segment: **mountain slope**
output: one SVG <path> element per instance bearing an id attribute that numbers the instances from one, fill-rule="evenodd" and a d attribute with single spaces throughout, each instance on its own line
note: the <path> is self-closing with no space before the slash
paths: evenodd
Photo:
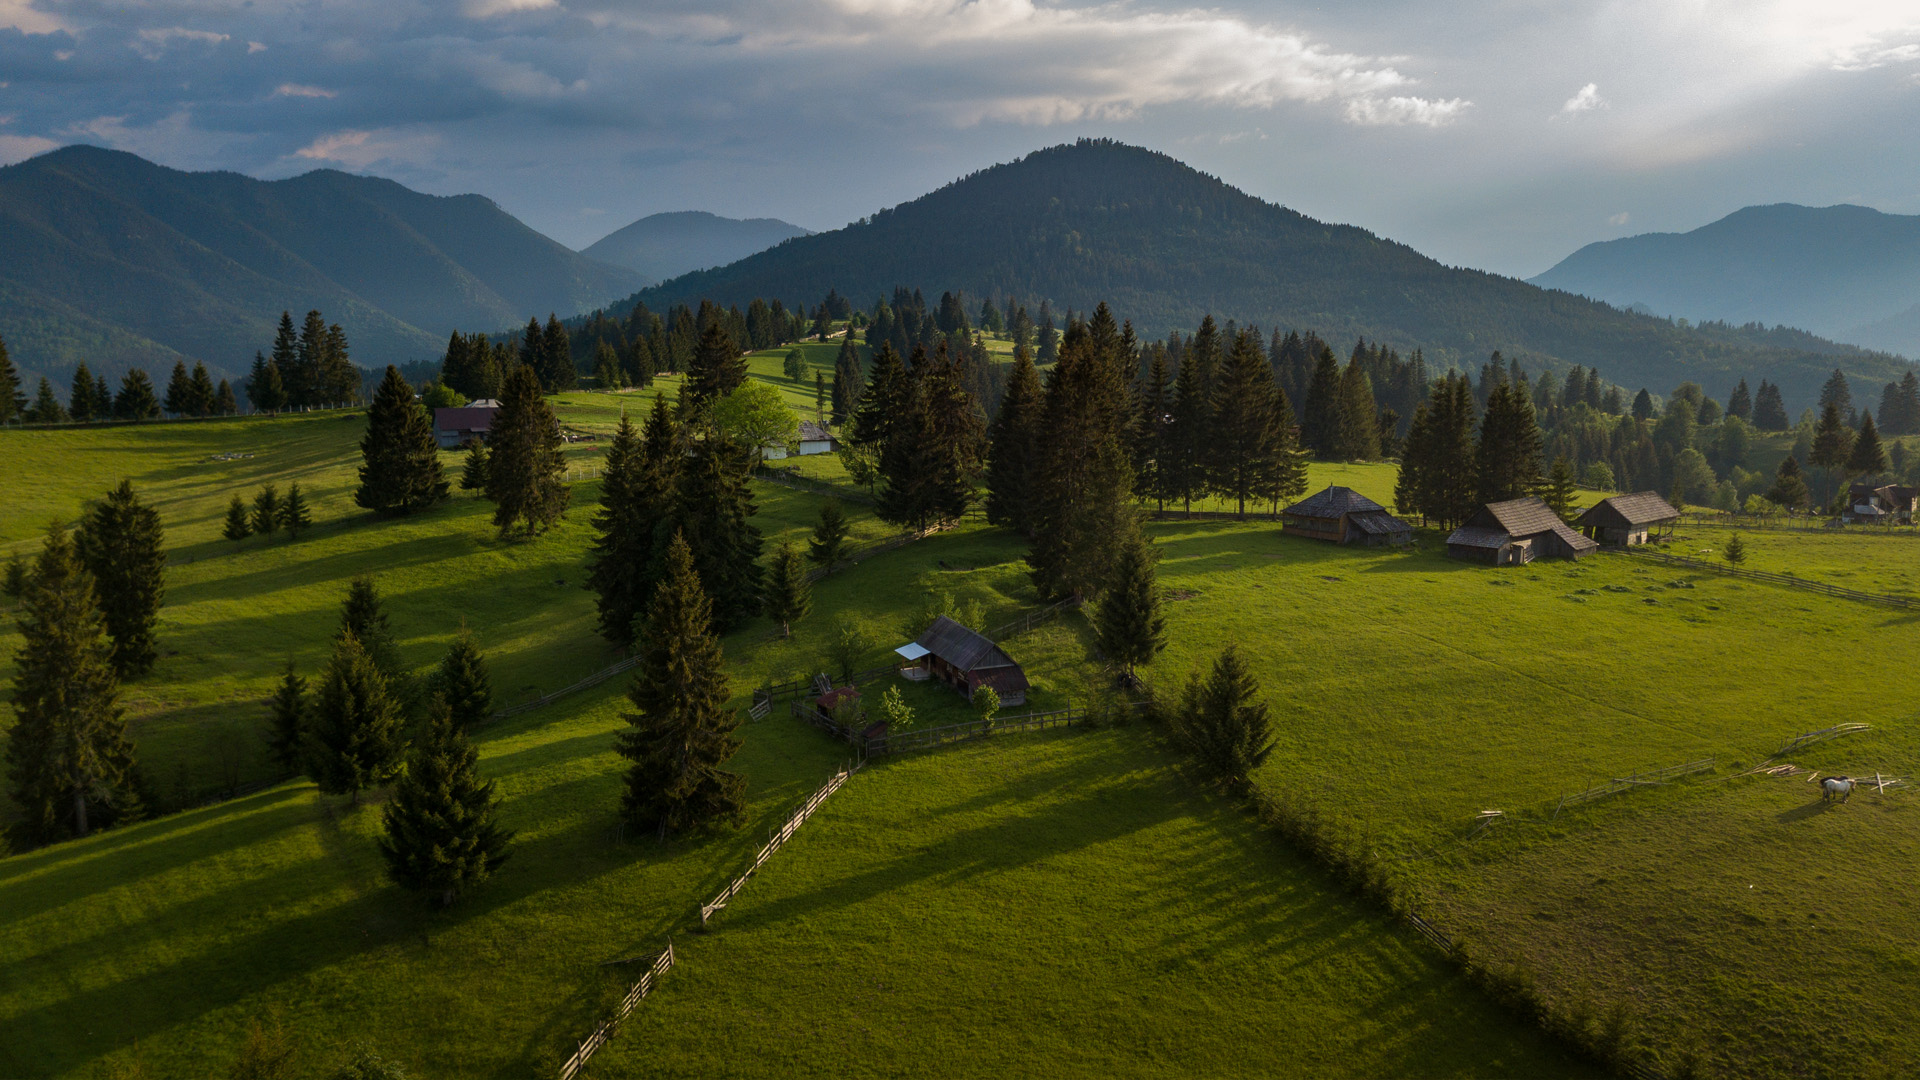
<path id="1" fill-rule="evenodd" d="M 1165 155 L 1104 140 L 1082 140 L 988 169 L 843 229 L 798 238 L 724 268 L 692 273 L 636 295 L 654 310 L 704 297 L 739 304 L 757 296 L 814 302 L 834 287 L 863 305 L 903 284 L 933 291 L 964 289 L 972 298 L 1013 296 L 1083 309 L 1105 299 L 1147 336 L 1195 326 L 1205 313 L 1280 326 L 1312 328 L 1339 341 L 1362 335 L 1476 370 L 1494 348 L 1553 365 L 1597 365 L 1613 381 L 1663 392 L 1689 378 L 1722 395 L 1740 378 L 1781 380 L 1793 400 L 1807 400 L 1836 362 L 1877 386 L 1905 369 L 1894 359 L 1842 348 L 1836 356 L 1710 337 L 1580 297 L 1477 271 L 1447 267 L 1418 252 L 1355 227 L 1323 223 L 1240 192 Z"/>
<path id="2" fill-rule="evenodd" d="M 700 211 L 658 213 L 636 221 L 612 233 L 583 250 L 583 255 L 634 270 L 655 282 L 692 271 L 729 264 L 794 237 L 809 235 L 809 231 L 774 218 L 731 219 Z"/>
<path id="3" fill-rule="evenodd" d="M 1832 338 L 1920 358 L 1920 216 L 1891 215 L 1860 206 L 1840 205 L 1821 208 L 1779 204 L 1748 207 L 1688 233 L 1652 233 L 1588 245 L 1530 281 L 1622 305 L 1641 302 L 1658 313 L 1692 318 L 1798 326 Z"/>
<path id="4" fill-rule="evenodd" d="M 217 373 L 233 376 L 246 369 L 255 350 L 268 346 L 281 310 L 319 309 L 346 329 L 357 361 L 367 366 L 436 355 L 451 329 L 497 329 L 552 311 L 571 315 L 643 284 L 632 271 L 592 261 L 537 233 L 480 195 L 437 197 L 414 192 L 394 182 L 324 170 L 269 183 L 232 173 L 185 173 L 125 153 L 75 145 L 0 170 L 0 229 L 9 239 L 0 268 L 0 330 L 17 362 L 30 371 L 57 374 L 80 359 L 108 373 L 183 357 L 203 360 Z"/>

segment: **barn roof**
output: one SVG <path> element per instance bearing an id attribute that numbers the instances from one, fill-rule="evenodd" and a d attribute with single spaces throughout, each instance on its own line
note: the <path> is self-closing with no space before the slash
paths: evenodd
<path id="1" fill-rule="evenodd" d="M 1406 522 L 1382 510 L 1377 510 L 1352 514 L 1349 519 L 1351 524 L 1363 532 L 1374 535 L 1390 535 L 1411 531 L 1411 526 Z"/>
<path id="2" fill-rule="evenodd" d="M 435 429 L 451 431 L 488 431 L 496 409 L 491 407 L 470 407 L 435 408 L 433 417 Z"/>
<path id="3" fill-rule="evenodd" d="M 1576 524 L 1604 527 L 1636 527 L 1677 521 L 1681 514 L 1654 490 L 1635 493 L 1612 496 L 1591 507 L 1576 519 Z"/>
<path id="4" fill-rule="evenodd" d="M 833 437 L 829 429 L 815 421 L 801 421 L 799 427 L 799 442 L 831 441 Z"/>
<path id="5" fill-rule="evenodd" d="M 1460 546 L 1493 549 L 1498 549 L 1513 539 L 1510 535 L 1499 530 L 1466 526 L 1461 526 L 1448 536 L 1447 542 L 1448 546 Z"/>
<path id="6" fill-rule="evenodd" d="M 1288 515 L 1315 518 L 1338 518 L 1344 515 L 1372 512 L 1383 512 L 1385 508 L 1345 486 L 1331 486 L 1285 509 L 1284 513 Z"/>
<path id="7" fill-rule="evenodd" d="M 943 614 L 937 617 L 928 629 L 916 642 L 935 656 L 963 672 L 971 672 L 984 669 L 1017 666 L 1013 660 L 992 641 Z"/>
<path id="8" fill-rule="evenodd" d="M 1525 537 L 1553 531 L 1555 526 L 1563 524 L 1544 501 L 1535 496 L 1486 504 L 1468 523 L 1481 528 L 1495 527 L 1515 537 Z"/>

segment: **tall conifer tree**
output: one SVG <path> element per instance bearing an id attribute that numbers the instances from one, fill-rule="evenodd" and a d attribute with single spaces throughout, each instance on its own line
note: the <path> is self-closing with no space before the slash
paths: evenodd
<path id="1" fill-rule="evenodd" d="M 822 576 L 830 576 L 843 555 L 850 529 L 837 499 L 828 498 L 822 505 L 818 520 L 809 541 L 808 559 L 820 566 Z"/>
<path id="2" fill-rule="evenodd" d="M 1376 459 L 1381 455 L 1378 431 L 1378 414 L 1371 382 L 1360 357 L 1356 356 L 1342 373 L 1339 391 L 1339 420 L 1334 442 L 1334 456 L 1342 460 L 1363 461 Z"/>
<path id="3" fill-rule="evenodd" d="M 432 693 L 445 705 L 454 724 L 462 730 L 470 730 L 487 719 L 491 714 L 493 701 L 489 667 L 470 630 L 464 624 L 432 678 Z"/>
<path id="4" fill-rule="evenodd" d="M 269 753 L 274 761 L 289 772 L 300 772 L 304 766 L 305 734 L 309 709 L 306 679 L 297 673 L 293 661 L 289 658 L 282 676 L 269 703 Z"/>
<path id="5" fill-rule="evenodd" d="M 19 375 L 9 356 L 4 340 L 0 338 L 0 424 L 19 422 L 27 410 L 27 401 L 21 387 Z"/>
<path id="6" fill-rule="evenodd" d="M 1209 488 L 1236 501 L 1237 512 L 1244 516 L 1247 499 L 1257 498 L 1275 459 L 1275 443 L 1279 435 L 1281 404 L 1271 367 L 1261 352 L 1256 335 L 1244 330 L 1236 334 L 1227 357 L 1215 380 L 1212 431 L 1207 443 L 1206 463 Z"/>
<path id="7" fill-rule="evenodd" d="M 1305 401 L 1302 428 L 1302 440 L 1309 451 L 1322 458 L 1329 458 L 1337 453 L 1342 415 L 1341 371 L 1332 350 L 1323 344 L 1316 358 Z"/>
<path id="8" fill-rule="evenodd" d="M 1166 646 L 1165 621 L 1162 615 L 1155 570 L 1156 557 L 1146 537 L 1137 534 L 1119 552 L 1113 579 L 1100 601 L 1095 620 L 1095 629 L 1102 650 L 1108 661 L 1121 664 L 1130 679 L 1138 667 L 1147 665 Z"/>
<path id="9" fill-rule="evenodd" d="M 538 375 L 533 369 L 522 364 L 508 376 L 500 406 L 492 419 L 488 440 L 489 453 L 486 495 L 496 505 L 493 521 L 503 537 L 511 533 L 517 524 L 523 524 L 527 535 L 550 526 L 562 515 L 571 495 L 564 482 L 563 443 L 556 418 L 541 393 Z"/>
<path id="10" fill-rule="evenodd" d="M 1033 580 L 1043 596 L 1093 598 L 1112 580 L 1121 549 L 1134 539 L 1138 525 L 1131 499 L 1133 485 L 1126 435 L 1132 416 L 1117 338 L 1103 350 L 1082 324 L 1075 324 L 1061 344 L 1060 360 L 1049 374 L 1042 414 L 1043 448 L 1034 486 L 1031 548 L 1028 557 Z"/>
<path id="11" fill-rule="evenodd" d="M 1543 444 L 1531 401 L 1524 387 L 1502 382 L 1491 390 L 1475 453 L 1481 502 L 1510 500 L 1534 494 L 1541 485 L 1541 462 Z"/>
<path id="12" fill-rule="evenodd" d="M 1889 459 L 1870 412 L 1863 410 L 1861 424 L 1851 447 L 1846 472 L 1859 476 L 1875 476 L 1886 473 L 1890 466 Z"/>
<path id="13" fill-rule="evenodd" d="M 360 484 L 355 493 L 355 504 L 386 516 L 402 516 L 426 509 L 449 497 L 449 485 L 443 475 L 431 420 L 397 367 L 389 365 L 368 412 L 368 426 L 360 445 L 364 461 L 359 470 Z"/>
<path id="14" fill-rule="evenodd" d="M 195 413 L 194 389 L 185 364 L 181 361 L 176 363 L 168 383 L 164 401 L 165 411 L 176 416 L 189 416 Z"/>
<path id="15" fill-rule="evenodd" d="M 989 522 L 1029 535 L 1034 474 L 1041 452 L 1041 414 L 1044 392 L 1036 369 L 1025 347 L 1016 345 L 1013 367 L 990 431 L 986 481 L 986 513 Z"/>
<path id="16" fill-rule="evenodd" d="M 117 675 L 124 680 L 148 672 L 156 657 L 155 630 L 158 610 L 164 600 L 166 559 L 163 531 L 157 511 L 139 501 L 129 481 L 124 480 L 86 513 L 76 534 L 76 549 L 95 581 L 107 631 L 113 642 L 112 659 Z"/>
<path id="17" fill-rule="evenodd" d="M 764 609 L 767 616 L 779 626 L 783 637 L 791 637 L 791 623 L 806 617 L 811 612 L 811 588 L 801 557 L 791 544 L 782 544 L 776 551 L 769 567 L 764 597 Z"/>
<path id="18" fill-rule="evenodd" d="M 94 376 L 83 361 L 76 365 L 70 388 L 68 411 L 74 421 L 86 421 L 101 418 L 107 409 L 94 405 Z"/>
<path id="19" fill-rule="evenodd" d="M 857 345 L 853 333 L 848 332 L 837 354 L 833 371 L 831 395 L 831 423 L 836 426 L 843 425 L 851 419 L 863 386 L 864 378 Z"/>
<path id="20" fill-rule="evenodd" d="M 384 608 L 384 602 L 372 577 L 362 574 L 351 579 L 347 595 L 342 604 L 340 625 L 335 637 L 336 642 L 352 637 L 357 643 L 357 647 L 370 658 L 392 689 L 392 683 L 406 676 L 401 664 L 397 643 Z"/>
<path id="21" fill-rule="evenodd" d="M 128 371 L 123 377 L 120 389 L 114 400 L 114 415 L 117 419 L 138 421 L 156 418 L 160 415 L 160 407 L 152 384 L 146 372 L 136 368 Z"/>
<path id="22" fill-rule="evenodd" d="M 278 522 L 287 529 L 290 539 L 297 539 L 299 533 L 313 525 L 309 507 L 297 481 L 290 484 L 288 491 L 278 510 Z"/>
<path id="23" fill-rule="evenodd" d="M 635 619 L 644 609 L 648 564 L 654 549 L 654 529 L 658 507 L 645 505 L 643 495 L 646 466 L 639 434 L 623 411 L 617 430 L 606 454 L 599 507 L 591 521 L 596 534 L 589 557 L 587 587 L 595 592 L 600 634 L 608 640 L 623 647 L 633 641 Z"/>
<path id="24" fill-rule="evenodd" d="M 223 530 L 223 536 L 229 540 L 240 541 L 245 539 L 253 533 L 245 504 L 239 494 L 234 494 L 230 502 Z"/>
<path id="25" fill-rule="evenodd" d="M 481 781 L 477 774 L 477 754 L 442 700 L 434 699 L 423 731 L 409 752 L 404 772 L 382 814 L 383 834 L 377 840 L 391 879 L 402 887 L 426 895 L 438 907 L 449 907 L 460 895 L 488 878 L 506 861 L 511 832 L 497 825 L 498 800 L 493 780 Z"/>
<path id="26" fill-rule="evenodd" d="M 716 319 L 708 324 L 702 333 L 689 371 L 685 388 L 696 402 L 712 402 L 730 393 L 746 381 L 748 367 L 723 321 Z"/>
<path id="27" fill-rule="evenodd" d="M 333 656 L 319 690 L 305 734 L 304 761 L 322 793 L 348 796 L 357 803 L 360 791 L 386 783 L 398 771 L 403 744 L 402 711 L 374 660 L 351 633 L 344 633 L 336 642 Z"/>
<path id="28" fill-rule="evenodd" d="M 254 499 L 250 523 L 254 532 L 263 535 L 270 535 L 280 527 L 281 517 L 280 513 L 281 501 L 275 485 L 269 483 L 263 486 Z"/>
<path id="29" fill-rule="evenodd" d="M 757 512 L 748 482 L 748 452 L 734 442 L 709 434 L 693 442 L 692 453 L 682 462 L 672 510 L 671 527 L 678 529 L 691 549 L 693 561 L 705 595 L 710 597 L 712 621 L 725 633 L 760 612 L 762 593 L 762 535 L 750 520 Z M 668 568 L 663 545 L 652 577 L 660 582 Z M 664 531 L 657 535 L 667 539 L 672 535 Z"/>

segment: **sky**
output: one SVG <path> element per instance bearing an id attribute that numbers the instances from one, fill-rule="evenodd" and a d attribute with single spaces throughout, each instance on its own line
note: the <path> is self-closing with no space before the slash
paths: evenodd
<path id="1" fill-rule="evenodd" d="M 1452 264 L 1529 277 L 1593 240 L 1698 227 L 1747 204 L 1850 202 L 1896 213 L 1920 214 L 1920 3 L 1915 0 L 1474 0 L 1324 4 L 904 0 L 0 0 L 0 165 L 76 141 L 121 148 L 180 169 L 231 169 L 270 180 L 324 167 L 388 177 L 433 194 L 483 193 L 538 230 L 578 248 L 649 212 L 691 209 L 831 229 L 979 169 L 1082 136 L 1106 136 L 1164 151 L 1253 194 L 1321 219 L 1360 225 Z"/>

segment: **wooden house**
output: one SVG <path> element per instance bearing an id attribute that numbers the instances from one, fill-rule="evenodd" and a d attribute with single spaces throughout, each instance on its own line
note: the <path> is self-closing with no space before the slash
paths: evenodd
<path id="1" fill-rule="evenodd" d="M 457 447 L 470 440 L 483 442 L 489 433 L 492 420 L 498 408 L 498 401 L 491 399 L 485 399 L 463 407 L 439 408 L 433 409 L 433 424 L 436 441 L 443 448 Z"/>
<path id="2" fill-rule="evenodd" d="M 1521 565 L 1539 558 L 1562 558 L 1577 559 L 1598 549 L 1598 543 L 1568 527 L 1540 498 L 1528 497 L 1485 505 L 1447 538 L 1448 556 L 1495 565 Z"/>
<path id="3" fill-rule="evenodd" d="M 1920 488 L 1902 485 L 1874 486 L 1862 483 L 1850 484 L 1846 510 L 1841 515 L 1843 522 L 1860 524 L 1909 525 L 1915 522 L 1916 496 L 1920 496 Z"/>
<path id="4" fill-rule="evenodd" d="M 993 686 L 1003 705 L 1025 704 L 1029 683 L 1020 665 L 992 641 L 946 616 L 939 616 L 915 642 L 896 650 L 911 666 L 924 666 L 925 676 L 946 683 L 968 698 L 982 685 Z"/>
<path id="5" fill-rule="evenodd" d="M 1287 508 L 1282 512 L 1282 533 L 1340 544 L 1362 544 L 1366 546 L 1401 545 L 1411 542 L 1411 525 L 1389 513 L 1378 504 L 1347 487 L 1331 486 Z"/>
<path id="6" fill-rule="evenodd" d="M 1644 491 L 1636 493 L 1609 497 L 1582 513 L 1575 523 L 1587 536 L 1602 545 L 1623 547 L 1645 544 L 1658 528 L 1677 524 L 1681 514 L 1655 491 Z"/>
<path id="7" fill-rule="evenodd" d="M 770 444 L 764 448 L 764 459 L 769 460 L 780 460 L 792 456 L 808 456 L 833 452 L 839 449 L 838 441 L 827 427 L 812 421 L 802 421 L 799 425 L 799 433 L 795 450 L 791 455 L 784 444 Z"/>

